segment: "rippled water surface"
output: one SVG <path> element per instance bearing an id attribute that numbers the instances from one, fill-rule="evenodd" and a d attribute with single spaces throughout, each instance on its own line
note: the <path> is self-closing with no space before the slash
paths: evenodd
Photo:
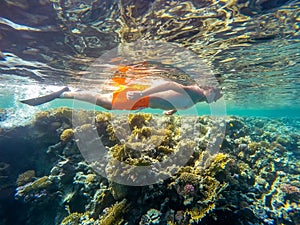
<path id="1" fill-rule="evenodd" d="M 254 109 L 299 108 L 299 77 L 300 73 L 299 40 L 300 16 L 299 1 L 243 0 L 223 1 L 219 0 L 191 1 L 177 1 L 155 0 L 150 1 L 134 0 L 125 1 L 101 0 L 88 0 L 84 1 L 70 0 L 43 0 L 29 1 L 5 0 L 0 2 L 0 55 L 1 89 L 0 98 L 2 107 L 12 107 L 18 99 L 34 95 L 50 85 L 59 86 L 67 85 L 83 89 L 78 82 L 84 80 L 90 65 L 104 53 L 116 48 L 119 43 L 128 43 L 145 40 L 174 43 L 195 53 L 208 65 L 224 90 L 225 98 L 228 106 L 238 109 Z M 96 76 L 100 83 L 110 75 L 109 73 Z M 142 55 L 140 61 L 144 60 Z"/>

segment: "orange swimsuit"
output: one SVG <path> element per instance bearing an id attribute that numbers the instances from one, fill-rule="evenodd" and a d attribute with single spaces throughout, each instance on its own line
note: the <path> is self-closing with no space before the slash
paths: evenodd
<path id="1" fill-rule="evenodd" d="M 135 110 L 149 107 L 149 96 L 147 96 L 140 98 L 136 100 L 128 100 L 127 97 L 127 92 L 130 91 L 142 91 L 149 87 L 148 85 L 133 84 L 131 85 L 127 85 L 125 86 L 121 85 L 119 89 L 113 92 L 112 105 L 112 109 L 127 110 Z"/>
<path id="2" fill-rule="evenodd" d="M 112 77 L 113 84 L 119 87 L 119 89 L 113 92 L 112 103 L 112 109 L 127 110 L 135 110 L 149 107 L 149 96 L 142 97 L 136 100 L 127 100 L 127 91 L 142 91 L 151 86 L 149 85 L 141 84 L 142 79 L 145 84 L 146 81 L 141 78 L 145 77 L 149 74 L 144 69 L 132 66 L 124 66 L 120 65 L 118 68 L 119 76 Z M 134 80 L 130 77 L 130 73 L 134 73 L 135 80 L 140 82 L 138 83 L 134 82 L 129 82 Z M 126 76 L 121 76 L 124 75 Z"/>

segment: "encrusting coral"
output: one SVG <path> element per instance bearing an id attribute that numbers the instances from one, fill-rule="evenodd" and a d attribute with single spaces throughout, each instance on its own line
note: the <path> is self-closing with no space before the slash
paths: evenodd
<path id="1" fill-rule="evenodd" d="M 299 222 L 300 184 L 298 179 L 299 169 L 299 161 L 295 160 L 299 148 L 297 141 L 300 136 L 296 131 L 284 138 L 273 133 L 286 129 L 282 122 L 277 122 L 275 128 L 272 120 L 254 119 L 247 119 L 239 117 L 226 117 L 226 132 L 219 152 L 212 154 L 209 147 L 214 143 L 209 139 L 216 128 L 215 118 L 207 117 L 194 118 L 175 116 L 168 117 L 141 113 L 116 116 L 112 113 L 98 112 L 94 114 L 84 111 L 72 112 L 67 109 L 58 109 L 38 114 L 33 126 L 27 128 L 42 133 L 41 143 L 45 143 L 45 137 L 49 136 L 48 143 L 52 142 L 54 151 L 49 151 L 52 167 L 48 174 L 36 179 L 31 171 L 26 179 L 21 180 L 26 174 L 20 175 L 15 197 L 33 210 L 38 210 L 39 205 L 47 206 L 51 201 L 56 217 L 56 224 L 172 224 L 205 224 L 209 221 L 213 224 L 218 224 L 219 219 L 226 213 L 227 217 L 222 219 L 234 224 L 271 224 L 277 222 L 290 224 Z M 155 184 L 138 187 L 128 186 L 110 181 L 96 173 L 93 166 L 85 162 L 81 155 L 77 145 L 82 136 L 92 144 L 95 132 L 105 147 L 103 151 L 108 162 L 100 167 L 105 169 L 107 177 L 112 179 L 120 173 L 133 183 L 156 179 Z M 141 174 L 131 168 L 149 166 L 157 163 L 162 163 L 167 160 L 171 162 L 166 169 Z M 77 127 L 71 124 L 71 115 L 76 116 Z M 54 123 L 56 128 L 47 132 L 46 127 Z M 182 165 L 176 165 L 188 156 Z M 119 167 L 120 162 L 124 163 L 123 168 Z M 31 136 L 33 132 L 25 132 Z M 284 141 L 289 139 L 292 143 Z M 40 217 L 36 214 L 35 219 Z"/>

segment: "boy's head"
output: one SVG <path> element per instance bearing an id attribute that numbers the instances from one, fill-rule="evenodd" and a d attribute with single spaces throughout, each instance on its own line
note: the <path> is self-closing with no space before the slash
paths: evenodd
<path id="1" fill-rule="evenodd" d="M 216 87 L 201 87 L 204 89 L 204 93 L 206 97 L 206 102 L 209 103 L 215 102 L 223 96 L 222 92 L 221 94 L 221 89 Z"/>

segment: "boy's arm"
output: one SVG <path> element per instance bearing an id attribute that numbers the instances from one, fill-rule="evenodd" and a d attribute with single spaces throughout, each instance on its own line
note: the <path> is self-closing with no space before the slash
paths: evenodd
<path id="1" fill-rule="evenodd" d="M 184 88 L 184 86 L 175 82 L 168 81 L 170 82 L 165 82 L 158 85 L 156 85 L 147 89 L 141 92 L 143 96 L 148 96 L 152 94 L 160 92 L 169 91 L 171 90 L 177 92 L 182 92 Z"/>
<path id="2" fill-rule="evenodd" d="M 184 91 L 185 86 L 174 82 L 168 81 L 170 82 L 165 82 L 154 86 L 147 89 L 143 91 L 131 91 L 127 93 L 127 98 L 133 100 L 141 97 L 148 96 L 152 94 L 166 91 L 170 91 L 170 90 L 181 93 Z"/>

